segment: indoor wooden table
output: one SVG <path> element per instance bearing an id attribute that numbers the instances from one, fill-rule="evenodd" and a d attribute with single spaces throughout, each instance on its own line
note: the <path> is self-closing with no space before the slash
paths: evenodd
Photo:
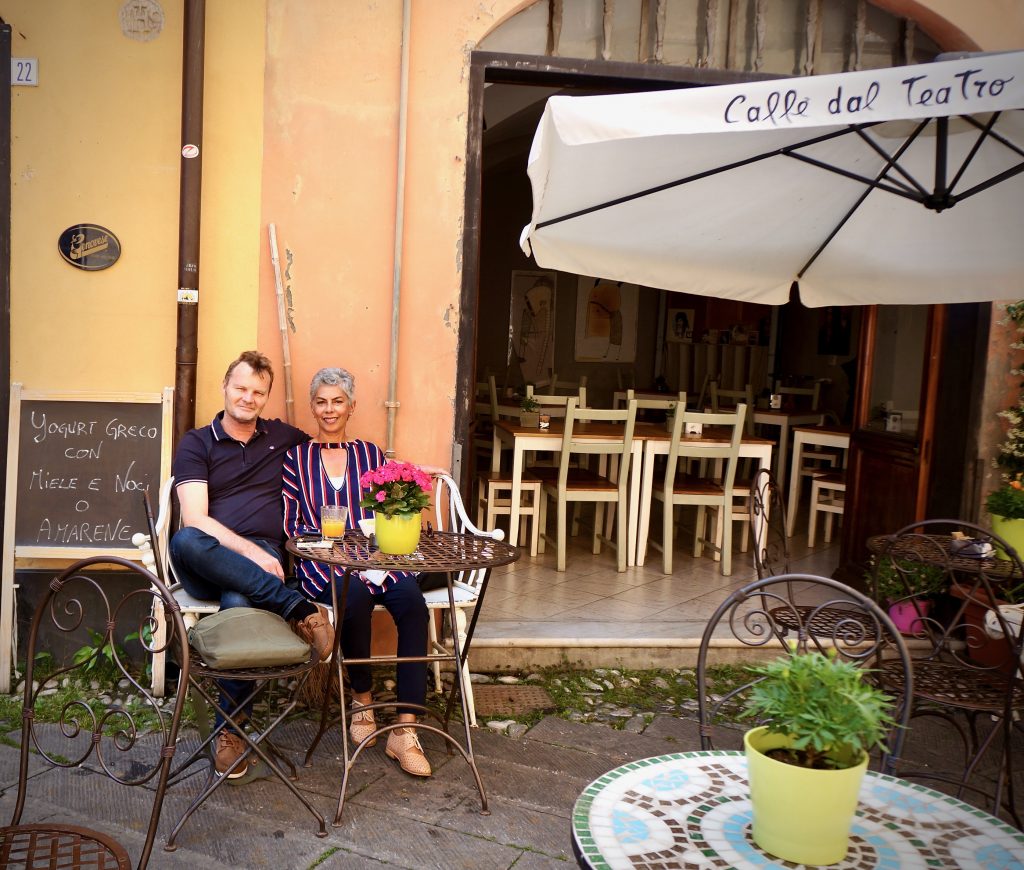
<path id="1" fill-rule="evenodd" d="M 798 426 L 793 429 L 794 439 L 787 504 L 786 527 L 786 537 L 793 537 L 801 488 L 801 478 L 800 471 L 804 447 L 815 446 L 823 446 L 845 450 L 849 448 L 851 431 L 849 427 L 809 426 Z"/>
<path id="2" fill-rule="evenodd" d="M 572 815 L 573 848 L 582 866 L 612 870 L 688 868 L 692 870 L 768 870 L 797 867 L 764 853 L 751 839 L 751 809 L 746 758 L 742 752 L 705 751 L 664 755 L 623 764 L 590 783 L 577 800 Z M 958 868 L 962 870 L 1024 870 L 1024 834 L 986 812 L 931 789 L 869 770 L 863 781 L 845 860 L 830 866 L 842 870 L 896 870 L 900 868 Z"/>
<path id="3" fill-rule="evenodd" d="M 368 538 L 359 530 L 348 530 L 342 539 L 322 543 L 320 536 L 299 536 L 288 540 L 285 547 L 293 556 L 330 565 L 332 573 L 332 603 L 337 627 L 334 652 L 339 687 L 344 685 L 343 668 L 346 664 L 393 664 L 399 661 L 450 662 L 454 665 L 454 678 L 443 718 L 426 706 L 405 702 L 401 705 L 439 720 L 441 729 L 420 721 L 410 726 L 393 724 L 380 726 L 374 734 L 384 733 L 399 727 L 413 727 L 438 735 L 452 748 L 457 749 L 470 766 L 480 794 L 483 814 L 488 814 L 486 794 L 474 757 L 469 713 L 463 686 L 464 673 L 463 660 L 468 654 L 487 588 L 491 568 L 516 561 L 521 554 L 516 547 L 489 537 L 428 530 L 422 534 L 416 551 L 407 555 L 388 555 L 378 550 L 372 537 Z M 428 653 L 415 657 L 378 656 L 345 659 L 341 649 L 341 628 L 346 607 L 349 579 L 352 572 L 369 570 L 444 573 L 447 579 L 450 625 L 457 625 L 454 590 L 455 576 L 461 571 L 486 570 L 463 644 L 456 631 L 452 631 L 452 653 Z M 334 826 L 340 825 L 350 771 L 365 742 L 350 755 L 344 691 L 339 691 L 340 715 L 335 719 L 329 719 L 330 693 L 326 693 L 318 732 L 307 752 L 307 763 L 327 729 L 341 721 L 344 768 Z M 465 747 L 447 733 L 456 693 L 461 702 Z M 366 706 L 371 708 L 392 706 L 396 703 L 377 702 Z M 309 546 L 319 541 L 324 546 Z"/>

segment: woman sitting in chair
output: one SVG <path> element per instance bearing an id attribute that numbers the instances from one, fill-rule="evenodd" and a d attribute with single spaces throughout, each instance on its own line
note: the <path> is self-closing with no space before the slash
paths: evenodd
<path id="1" fill-rule="evenodd" d="M 299 534 L 302 528 L 320 528 L 320 506 L 337 504 L 348 508 L 347 528 L 357 528 L 359 519 L 373 517 L 373 513 L 361 506 L 360 476 L 386 463 L 383 451 L 374 443 L 346 438 L 347 423 L 355 409 L 354 377 L 342 368 L 323 368 L 314 375 L 310 387 L 311 410 L 318 428 L 313 440 L 288 450 L 283 469 L 284 527 L 289 537 Z M 370 657 L 372 612 L 376 604 L 384 605 L 396 623 L 398 639 L 397 656 L 423 656 L 426 651 L 428 610 L 414 572 L 375 572 L 351 573 L 340 641 L 345 655 L 350 658 Z M 357 745 L 377 728 L 373 710 L 359 709 L 372 702 L 372 678 L 370 665 L 347 665 L 354 709 L 348 734 Z M 403 771 L 418 776 L 431 776 L 431 769 L 414 728 L 399 728 L 389 732 L 385 755 L 398 761 Z M 314 561 L 296 559 L 296 573 L 307 598 L 331 605 L 331 567 Z M 405 662 L 397 664 L 397 698 L 399 703 L 425 704 L 427 668 L 426 662 Z M 397 706 L 397 722 L 415 723 L 416 715 L 412 709 Z"/>

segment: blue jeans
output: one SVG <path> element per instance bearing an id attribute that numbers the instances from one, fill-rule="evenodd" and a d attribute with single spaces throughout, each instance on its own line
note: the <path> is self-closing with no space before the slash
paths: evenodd
<path id="1" fill-rule="evenodd" d="M 371 621 L 374 606 L 381 603 L 392 616 L 397 628 L 397 656 L 422 656 L 426 654 L 429 612 L 424 597 L 414 577 L 404 577 L 382 594 L 373 595 L 356 572 L 351 572 L 341 634 L 341 644 L 345 657 L 366 658 L 370 656 L 372 633 Z M 396 665 L 396 696 L 399 703 L 412 703 L 424 705 L 426 696 L 427 662 L 401 662 Z M 371 665 L 346 665 L 352 691 L 360 694 L 372 688 Z M 331 591 L 328 585 L 316 600 L 329 606 L 331 602 Z M 398 706 L 395 713 L 416 713 L 419 711 Z"/>
<path id="2" fill-rule="evenodd" d="M 253 607 L 277 613 L 286 619 L 295 607 L 306 600 L 300 592 L 288 588 L 278 577 L 263 570 L 253 561 L 220 544 L 216 538 L 194 527 L 184 527 L 177 531 L 169 544 L 177 578 L 188 593 L 199 599 L 220 601 L 221 609 L 236 607 Z M 220 705 L 230 711 L 235 705 L 234 699 L 245 696 L 252 687 L 249 681 L 224 680 L 218 682 L 221 692 Z M 278 542 L 255 538 L 250 540 L 280 561 L 282 553 Z M 218 712 L 215 716 L 215 726 L 219 726 L 223 719 Z M 250 712 L 248 704 L 243 712 L 247 718 Z"/>

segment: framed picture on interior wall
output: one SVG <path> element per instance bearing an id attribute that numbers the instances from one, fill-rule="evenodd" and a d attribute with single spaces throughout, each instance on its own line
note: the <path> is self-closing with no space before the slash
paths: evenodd
<path id="1" fill-rule="evenodd" d="M 578 282 L 576 316 L 575 347 L 575 360 L 585 362 L 634 362 L 636 354 L 638 303 L 638 285 L 609 280 L 580 276 Z"/>
<path id="2" fill-rule="evenodd" d="M 829 306 L 821 309 L 819 317 L 818 347 L 817 351 L 819 355 L 830 356 L 846 356 L 850 355 L 851 331 L 851 324 L 849 310 L 840 306 Z"/>
<path id="3" fill-rule="evenodd" d="M 511 296 L 508 359 L 509 371 L 519 368 L 524 382 L 529 383 L 549 377 L 554 365 L 555 305 L 556 273 L 552 271 L 513 270 L 511 274 Z"/>
<path id="4" fill-rule="evenodd" d="M 693 329 L 695 310 L 691 309 L 669 308 L 667 315 L 668 319 L 666 332 L 667 340 L 671 342 L 682 342 L 691 343 L 693 339 Z"/>

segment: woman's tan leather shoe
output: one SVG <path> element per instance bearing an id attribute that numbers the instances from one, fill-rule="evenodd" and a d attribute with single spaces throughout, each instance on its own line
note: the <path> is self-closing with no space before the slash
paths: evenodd
<path id="1" fill-rule="evenodd" d="M 394 730 L 390 732 L 385 750 L 385 754 L 390 758 L 397 760 L 404 771 L 414 776 L 427 777 L 432 776 L 432 770 L 419 742 L 415 728 L 408 727 Z"/>
<path id="2" fill-rule="evenodd" d="M 351 705 L 353 711 L 350 723 L 349 734 L 354 744 L 358 745 L 374 731 L 377 727 L 373 710 L 360 709 L 364 706 L 357 701 L 353 700 Z M 377 740 L 375 736 L 367 743 L 368 747 L 376 745 Z"/>

